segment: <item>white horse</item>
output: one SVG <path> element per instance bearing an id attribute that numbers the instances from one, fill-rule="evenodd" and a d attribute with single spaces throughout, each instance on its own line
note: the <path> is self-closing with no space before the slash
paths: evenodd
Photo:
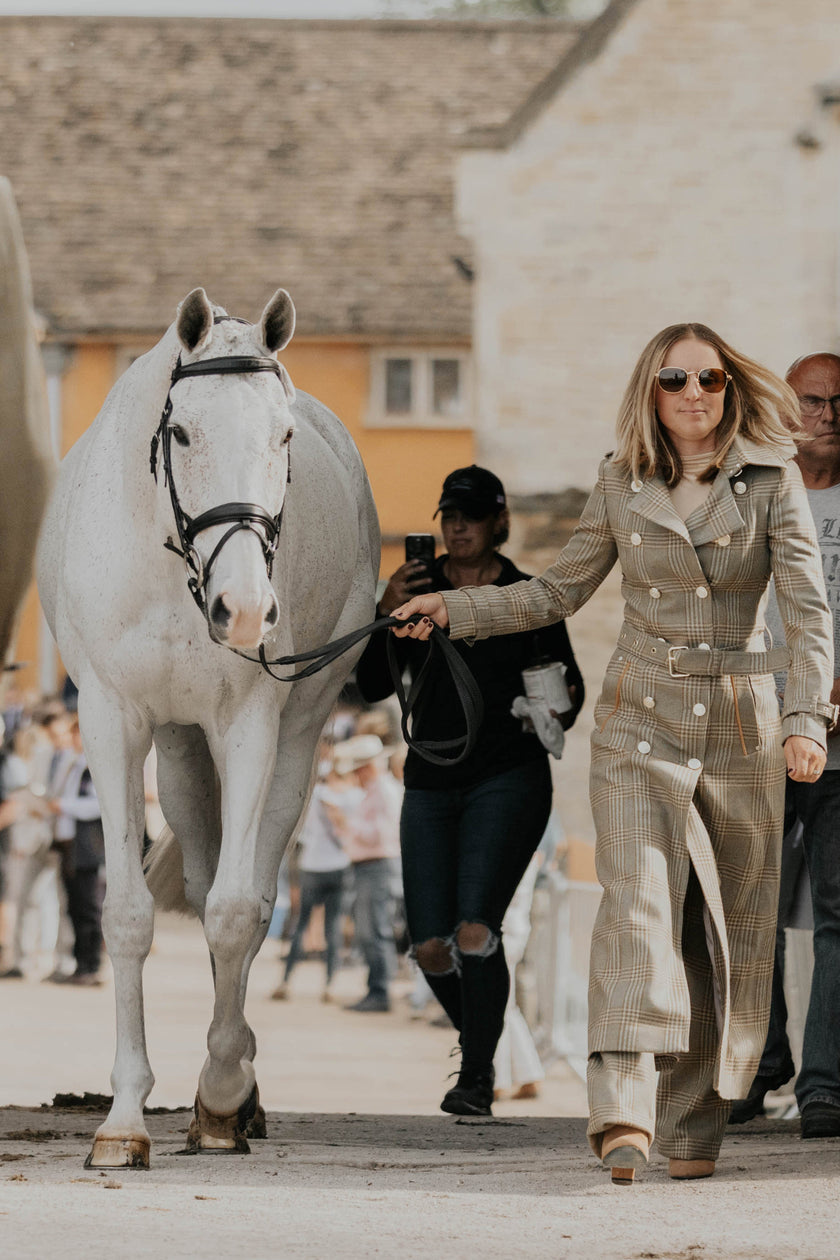
<path id="1" fill-rule="evenodd" d="M 97 419 L 66 458 L 42 534 L 38 563 L 41 599 L 68 669 L 79 688 L 79 717 L 84 745 L 102 807 L 108 883 L 102 924 L 115 980 L 117 1027 L 113 1107 L 96 1134 L 88 1164 L 95 1167 L 148 1167 L 150 1145 L 142 1110 L 153 1083 L 145 1042 L 141 971 L 153 937 L 153 902 L 141 866 L 144 808 L 143 763 L 155 738 L 161 806 L 182 850 L 185 896 L 203 922 L 215 979 L 215 1005 L 189 1139 L 194 1150 L 247 1149 L 245 1130 L 261 1121 L 253 1064 L 256 1043 L 243 1011 L 249 967 L 263 941 L 274 905 L 279 861 L 306 803 L 318 736 L 360 647 L 303 683 L 279 683 L 250 658 L 265 641 L 268 656 L 309 649 L 369 622 L 373 612 L 379 550 L 378 521 L 361 458 L 347 431 L 326 406 L 296 391 L 275 355 L 293 335 L 294 309 L 287 292 L 278 289 L 255 326 L 228 317 L 198 288 L 181 303 L 175 325 L 116 383 Z M 187 572 L 167 544 L 186 554 Z"/>

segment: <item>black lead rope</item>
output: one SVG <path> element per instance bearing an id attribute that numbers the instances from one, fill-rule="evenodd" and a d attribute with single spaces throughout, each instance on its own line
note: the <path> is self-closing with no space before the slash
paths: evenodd
<path id="1" fill-rule="evenodd" d="M 435 765 L 454 766 L 464 761 L 474 749 L 484 714 L 483 699 L 473 676 L 466 663 L 443 631 L 434 625 L 425 660 L 406 694 L 396 652 L 394 636 L 388 633 L 386 646 L 389 669 L 401 712 L 401 728 L 406 744 L 425 760 Z M 424 683 L 436 655 L 442 659 L 450 674 L 465 719 L 465 733 L 449 740 L 417 740 L 410 732 L 416 718 Z M 258 659 L 239 652 L 246 659 L 257 660 L 272 677 L 281 682 L 293 683 L 310 677 L 334 661 L 363 639 L 379 631 L 407 625 L 411 622 L 391 616 L 385 616 L 321 647 L 293 655 L 267 660 L 264 647 L 260 647 Z M 271 667 L 305 664 L 304 668 L 288 676 L 276 674 Z M 443 755 L 448 750 L 462 748 L 456 755 Z"/>

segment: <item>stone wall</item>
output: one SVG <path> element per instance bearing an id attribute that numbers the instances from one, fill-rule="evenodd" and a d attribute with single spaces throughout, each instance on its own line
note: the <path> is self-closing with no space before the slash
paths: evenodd
<path id="1" fill-rule="evenodd" d="M 532 573 L 551 561 L 594 479 L 599 460 L 614 444 L 614 420 L 625 384 L 644 343 L 663 326 L 688 319 L 707 322 L 737 347 L 781 372 L 804 351 L 840 348 L 838 278 L 840 231 L 840 106 L 821 102 L 814 85 L 840 79 L 840 31 L 836 0 L 702 0 L 614 0 L 600 21 L 581 38 L 586 42 L 503 130 L 485 132 L 461 158 L 458 188 L 459 223 L 474 242 L 474 350 L 478 397 L 477 461 L 501 471 L 515 508 L 510 550 Z M 585 790 L 591 710 L 622 615 L 616 572 L 568 626 L 588 684 L 588 702 L 556 773 L 561 815 L 569 833 L 592 836 Z"/>
<path id="2" fill-rule="evenodd" d="M 598 460 L 613 444 L 613 422 L 624 386 L 642 345 L 662 326 L 689 318 L 709 323 L 734 344 L 780 371 L 805 350 L 839 347 L 838 244 L 840 237 L 840 117 L 837 106 L 818 106 L 814 85 L 840 77 L 840 31 L 835 0 L 765 0 L 760 4 L 715 0 L 693 5 L 685 0 L 624 0 L 625 14 L 595 60 L 579 69 L 507 149 L 467 151 L 461 160 L 458 204 L 462 227 L 475 242 L 474 331 L 480 426 L 478 458 L 503 469 L 512 492 L 531 494 L 592 486 Z"/>

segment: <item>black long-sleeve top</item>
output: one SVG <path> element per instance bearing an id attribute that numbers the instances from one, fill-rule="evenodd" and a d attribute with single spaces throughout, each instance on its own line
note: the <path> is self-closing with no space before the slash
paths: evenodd
<path id="1" fill-rule="evenodd" d="M 538 630 L 495 636 L 469 644 L 461 640 L 452 642 L 471 670 L 484 700 L 484 717 L 475 747 L 469 757 L 455 767 L 431 765 L 410 748 L 405 765 L 404 779 L 406 788 L 464 788 L 547 755 L 537 736 L 523 731 L 521 721 L 509 713 L 514 697 L 524 694 L 521 671 L 546 659 L 563 662 L 567 668 L 566 681 L 575 691 L 572 722 L 584 702 L 584 686 L 563 621 Z M 420 740 L 451 739 L 464 733 L 464 720 L 452 680 L 438 656 L 426 678 L 413 733 Z M 366 702 L 382 701 L 395 691 L 386 659 L 386 639 L 389 629 L 372 636 L 356 668 L 356 682 Z M 428 644 L 407 638 L 395 640 L 400 667 L 414 676 L 430 650 Z M 504 586 L 529 578 L 508 559 L 499 554 L 502 570 L 494 585 Z M 445 555 L 434 561 L 433 590 L 454 590 L 444 573 Z"/>

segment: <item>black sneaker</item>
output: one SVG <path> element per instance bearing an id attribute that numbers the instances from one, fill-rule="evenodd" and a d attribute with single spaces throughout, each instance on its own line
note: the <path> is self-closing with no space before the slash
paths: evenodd
<path id="1" fill-rule="evenodd" d="M 492 1116 L 494 1073 L 492 1067 L 488 1073 L 479 1073 L 462 1068 L 455 1086 L 447 1092 L 440 1105 L 441 1110 L 450 1114 L 461 1115 L 479 1115 Z"/>
<path id="2" fill-rule="evenodd" d="M 840 1106 L 835 1106 L 818 1101 L 803 1104 L 801 1111 L 801 1139 L 808 1139 L 832 1137 L 840 1137 Z"/>
<path id="3" fill-rule="evenodd" d="M 775 1076 L 756 1076 L 745 1099 L 735 1101 L 732 1105 L 728 1124 L 742 1124 L 764 1114 L 764 1099 L 766 1094 L 778 1089 L 792 1079 L 795 1073 L 795 1068 L 792 1062 L 786 1064 Z"/>

